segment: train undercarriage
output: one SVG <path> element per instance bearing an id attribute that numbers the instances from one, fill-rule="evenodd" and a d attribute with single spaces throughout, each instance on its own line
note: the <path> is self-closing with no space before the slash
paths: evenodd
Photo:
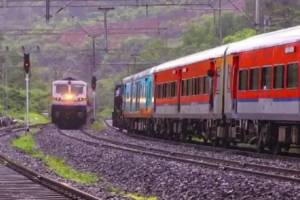
<path id="1" fill-rule="evenodd" d="M 52 123 L 56 124 L 58 127 L 63 128 L 79 128 L 86 123 L 87 115 L 87 113 L 86 106 L 80 106 L 76 105 L 76 106 L 56 105 L 52 105 L 51 110 L 51 115 Z"/>
<path id="2" fill-rule="evenodd" d="M 190 141 L 196 138 L 203 143 L 210 143 L 215 146 L 221 146 L 225 147 L 232 146 L 239 144 L 246 144 L 254 146 L 258 152 L 268 151 L 276 154 L 282 151 L 288 151 L 291 145 L 300 145 L 299 130 L 300 126 L 293 122 L 284 122 L 261 120 L 226 120 L 204 119 L 182 119 L 160 118 L 145 119 L 141 118 L 127 118 L 123 120 L 117 120 L 118 123 L 115 122 L 115 126 L 121 129 L 125 129 L 130 132 L 140 134 L 167 139 L 185 141 Z"/>

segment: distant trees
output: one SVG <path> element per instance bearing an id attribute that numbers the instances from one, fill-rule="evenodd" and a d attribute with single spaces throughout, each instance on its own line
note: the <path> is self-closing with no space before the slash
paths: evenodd
<path id="1" fill-rule="evenodd" d="M 222 31 L 224 39 L 222 42 L 220 42 L 217 33 L 218 29 L 217 24 L 214 24 L 214 19 L 210 15 L 202 17 L 200 23 L 192 24 L 188 30 L 182 35 L 183 44 L 181 48 L 187 50 L 182 53 L 190 53 L 207 49 L 220 44 L 221 43 L 226 43 L 240 39 L 244 39 L 245 37 L 253 35 L 254 33 L 249 31 L 251 30 L 246 28 L 251 28 L 251 24 L 242 16 L 233 13 L 229 12 L 222 15 Z M 233 35 L 238 31 L 237 35 Z M 242 32 L 239 32 L 244 29 L 246 29 Z M 232 37 L 228 37 L 232 35 Z"/>
<path id="2" fill-rule="evenodd" d="M 266 32 L 283 28 L 291 27 L 292 26 L 299 25 L 300 23 L 300 1 L 296 0 L 263 0 L 265 1 L 261 1 L 261 17 L 260 22 L 262 29 L 262 31 L 266 31 Z M 246 0 L 246 6 L 247 14 L 253 18 L 254 20 L 255 12 L 255 1 L 253 0 Z"/>
<path id="3" fill-rule="evenodd" d="M 256 30 L 249 28 L 244 28 L 246 29 L 242 29 L 242 30 L 235 33 L 231 35 L 226 36 L 223 40 L 224 45 L 225 44 L 234 42 L 242 40 L 252 36 L 256 35 Z"/>

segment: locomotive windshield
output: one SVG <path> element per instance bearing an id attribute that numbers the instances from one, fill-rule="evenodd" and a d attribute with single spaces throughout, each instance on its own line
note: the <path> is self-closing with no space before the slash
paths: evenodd
<path id="1" fill-rule="evenodd" d="M 57 84 L 56 87 L 56 93 L 61 94 L 68 93 L 68 85 L 64 84 Z"/>
<path id="2" fill-rule="evenodd" d="M 83 93 L 84 86 L 83 85 L 75 84 L 76 85 L 71 85 L 71 92 L 76 95 L 84 94 Z"/>

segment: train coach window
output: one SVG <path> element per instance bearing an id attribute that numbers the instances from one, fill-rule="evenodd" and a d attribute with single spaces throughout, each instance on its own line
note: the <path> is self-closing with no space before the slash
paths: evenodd
<path id="1" fill-rule="evenodd" d="M 261 89 L 269 89 L 271 88 L 271 84 L 272 68 L 270 67 L 265 67 L 263 68 L 262 69 L 262 76 Z"/>
<path id="2" fill-rule="evenodd" d="M 186 81 L 184 80 L 182 80 L 181 83 L 182 83 L 181 86 L 181 96 L 185 96 L 185 85 Z"/>
<path id="3" fill-rule="evenodd" d="M 56 93 L 61 94 L 68 93 L 68 85 L 64 84 L 59 84 L 55 85 L 56 89 L 55 88 Z"/>
<path id="4" fill-rule="evenodd" d="M 161 92 L 161 85 L 157 85 L 156 88 L 156 96 L 157 98 L 161 98 L 161 94 L 160 96 Z"/>
<path id="5" fill-rule="evenodd" d="M 163 84 L 163 89 L 162 98 L 166 98 L 167 96 L 167 84 Z"/>
<path id="6" fill-rule="evenodd" d="M 247 90 L 248 76 L 248 70 L 241 70 L 239 73 L 239 90 Z"/>
<path id="7" fill-rule="evenodd" d="M 199 94 L 203 94 L 205 89 L 204 86 L 205 88 L 205 81 L 204 77 L 200 77 L 202 78 L 199 78 L 199 90 L 200 88 Z"/>
<path id="8" fill-rule="evenodd" d="M 256 90 L 258 89 L 259 79 L 259 69 L 251 69 L 250 72 L 250 90 Z"/>
<path id="9" fill-rule="evenodd" d="M 204 94 L 208 94 L 209 92 L 209 79 L 206 75 L 206 77 L 203 77 L 203 81 L 204 79 L 203 84 L 204 84 L 203 89 L 204 87 L 203 92 Z"/>
<path id="10" fill-rule="evenodd" d="M 176 82 L 173 82 L 170 84 L 171 88 L 171 97 L 175 97 L 176 95 Z"/>
<path id="11" fill-rule="evenodd" d="M 193 78 L 192 81 L 192 95 L 198 95 L 199 93 L 199 83 L 198 79 L 200 78 Z"/>
<path id="12" fill-rule="evenodd" d="M 291 63 L 293 64 L 288 64 L 287 67 L 287 87 L 290 88 L 297 87 L 298 85 L 298 64 L 296 63 Z"/>
<path id="13" fill-rule="evenodd" d="M 192 79 L 188 79 L 187 81 L 186 88 L 186 96 L 187 96 L 191 95 L 192 85 Z"/>
<path id="14" fill-rule="evenodd" d="M 194 78 L 192 78 L 192 93 L 190 94 L 195 95 L 196 93 L 196 79 Z"/>
<path id="15" fill-rule="evenodd" d="M 274 75 L 273 88 L 277 89 L 284 88 L 284 65 L 278 65 L 274 67 Z"/>
<path id="16" fill-rule="evenodd" d="M 192 94 L 197 95 L 201 94 L 200 93 L 200 78 L 199 77 L 197 78 L 192 79 L 194 80 L 194 87 L 193 85 L 194 91 L 193 89 L 194 93 Z"/>

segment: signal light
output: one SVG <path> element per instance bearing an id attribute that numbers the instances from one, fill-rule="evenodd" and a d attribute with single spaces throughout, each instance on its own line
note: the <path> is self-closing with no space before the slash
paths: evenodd
<path id="1" fill-rule="evenodd" d="M 24 69 L 27 74 L 29 73 L 30 69 L 30 54 L 28 54 L 24 53 Z"/>
<path id="2" fill-rule="evenodd" d="M 94 91 L 96 88 L 97 83 L 96 85 L 97 80 L 95 76 L 93 76 L 91 82 L 91 86 Z"/>

